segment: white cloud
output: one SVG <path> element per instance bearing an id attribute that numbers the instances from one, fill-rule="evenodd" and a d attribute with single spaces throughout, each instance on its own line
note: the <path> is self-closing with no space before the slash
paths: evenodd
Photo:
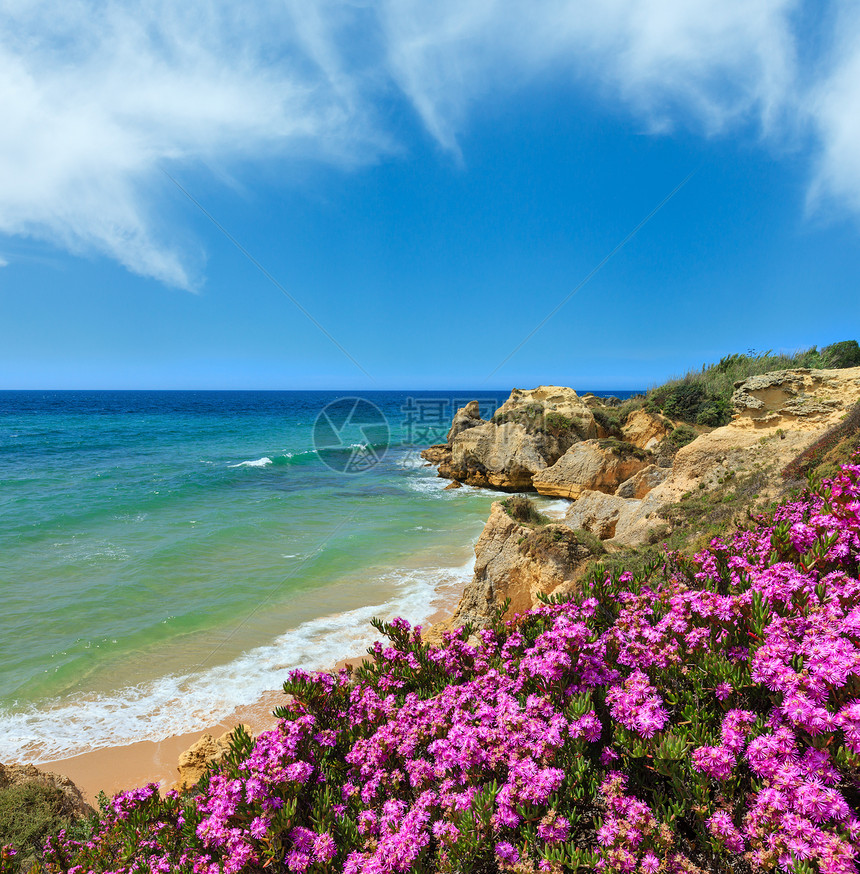
<path id="1" fill-rule="evenodd" d="M 436 0 L 432 5 L 419 0 L 384 0 L 383 17 L 392 68 L 403 90 L 410 96 L 429 129 L 447 148 L 456 148 L 456 132 L 470 103 L 491 92 L 502 92 L 543 74 L 563 75 L 610 98 L 625 100 L 653 126 L 662 129 L 690 116 L 711 132 L 733 121 L 755 115 L 767 126 L 771 124 L 793 83 L 793 54 L 788 22 L 793 0 L 777 0 L 754 4 L 741 0 L 604 0 L 600 3 L 574 3 L 561 0 L 532 0 L 527 4 L 513 4 L 498 0 Z"/>
<path id="2" fill-rule="evenodd" d="M 10 263 L 6 259 L 1 256 L 0 257 L 0 268 L 6 267 Z"/>
<path id="3" fill-rule="evenodd" d="M 819 56 L 797 60 L 807 36 L 800 21 L 801 0 L 601 0 L 534 0 L 518 3 L 501 0 L 264 0 L 239 6 L 226 0 L 155 0 L 132 7 L 116 0 L 0 0 L 0 232 L 44 238 L 73 252 L 105 254 L 131 270 L 180 287 L 193 288 L 202 257 L 166 227 L 166 196 L 177 197 L 159 169 L 204 163 L 225 175 L 240 161 L 298 154 L 345 165 L 372 159 L 394 147 L 375 107 L 399 88 L 441 147 L 458 154 L 458 139 L 475 104 L 486 99 L 514 99 L 523 86 L 553 80 L 627 107 L 648 130 L 667 131 L 682 126 L 707 134 L 752 126 L 778 145 L 811 131 L 816 139 L 813 197 L 835 198 L 860 211 L 860 17 L 843 12 L 835 30 L 841 38 Z"/>
<path id="4" fill-rule="evenodd" d="M 838 35 L 827 71 L 813 92 L 808 104 L 808 110 L 822 148 L 816 162 L 816 172 L 810 192 L 810 205 L 815 206 L 826 200 L 835 201 L 860 214 L 860 10 L 846 5 L 838 17 L 835 30 Z"/>
<path id="5" fill-rule="evenodd" d="M 0 104 L 4 120 L 0 131 L 0 231 L 46 238 L 74 252 L 100 252 L 116 259 L 131 270 L 182 287 L 192 286 L 190 259 L 161 229 L 159 202 L 166 188 L 158 169 L 168 162 L 219 161 L 311 150 L 319 157 L 345 161 L 366 140 L 357 111 L 333 88 L 321 88 L 315 66 L 291 40 L 292 26 L 279 4 L 180 4 L 156 0 L 131 13 L 118 3 L 61 2 L 6 3 L 0 7 Z"/>

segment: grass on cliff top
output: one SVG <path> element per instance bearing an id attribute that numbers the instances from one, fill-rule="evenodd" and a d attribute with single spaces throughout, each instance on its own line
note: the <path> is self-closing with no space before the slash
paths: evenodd
<path id="1" fill-rule="evenodd" d="M 719 426 L 727 423 L 732 415 L 731 399 L 736 382 L 773 371 L 797 368 L 832 369 L 860 366 L 860 344 L 854 339 L 831 344 L 820 350 L 815 346 L 792 354 L 750 351 L 746 354 L 727 355 L 715 364 L 703 365 L 702 369 L 668 381 L 659 387 L 649 389 L 644 404 L 651 412 L 660 412 L 677 421 L 708 426 Z"/>
<path id="2" fill-rule="evenodd" d="M 575 422 L 569 418 L 558 412 L 546 412 L 542 403 L 534 403 L 505 413 L 498 413 L 493 416 L 491 421 L 498 425 L 511 422 L 521 424 L 528 433 L 543 433 L 551 435 L 557 438 L 571 434 L 577 437 L 583 436 Z"/>
<path id="3" fill-rule="evenodd" d="M 524 526 L 536 529 L 543 529 L 555 522 L 551 518 L 539 512 L 534 503 L 527 497 L 523 495 L 514 495 L 501 502 L 507 514 L 513 519 Z M 552 528 L 551 533 L 537 530 L 538 539 L 532 542 L 533 546 L 539 542 L 548 547 L 554 542 L 559 542 L 565 539 L 570 539 L 583 546 L 595 555 L 601 555 L 606 553 L 606 549 L 598 537 L 592 533 L 582 529 Z M 523 538 L 520 542 L 521 547 L 527 538 Z"/>

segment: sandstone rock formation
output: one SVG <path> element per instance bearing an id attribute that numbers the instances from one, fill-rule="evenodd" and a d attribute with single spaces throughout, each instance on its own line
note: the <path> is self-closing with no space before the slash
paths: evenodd
<path id="1" fill-rule="evenodd" d="M 440 464 L 439 474 L 474 486 L 487 487 L 508 491 L 524 491 L 532 489 L 532 476 L 555 461 L 569 447 L 569 442 L 541 432 L 531 433 L 523 425 L 511 422 L 500 424 L 490 422 L 460 433 L 452 443 L 450 462 Z"/>
<path id="2" fill-rule="evenodd" d="M 421 457 L 433 464 L 439 465 L 444 462 L 450 461 L 451 449 L 450 445 L 446 444 L 435 444 L 425 449 L 421 453 Z"/>
<path id="3" fill-rule="evenodd" d="M 485 423 L 480 414 L 480 409 L 478 401 L 474 400 L 467 403 L 465 407 L 459 409 L 453 418 L 452 425 L 447 435 L 446 439 L 449 446 L 453 441 L 457 435 L 468 429 Z"/>
<path id="4" fill-rule="evenodd" d="M 590 409 L 572 388 L 557 386 L 540 386 L 536 389 L 528 390 L 514 389 L 506 402 L 498 409 L 493 417 L 494 421 L 514 421 L 527 422 L 533 415 L 542 420 L 545 426 L 550 426 L 552 416 L 559 416 L 569 420 L 581 440 L 597 437 L 596 423 Z"/>
<path id="5" fill-rule="evenodd" d="M 489 422 L 481 421 L 477 402 L 472 402 L 457 412 L 448 435 L 448 443 L 436 445 L 422 452 L 422 457 L 439 466 L 439 475 L 471 485 L 509 491 L 531 490 L 534 475 L 555 463 L 571 445 L 580 440 L 598 437 L 598 427 L 591 411 L 572 389 L 552 386 L 542 386 L 528 391 L 515 389 Z"/>
<path id="6" fill-rule="evenodd" d="M 752 377 L 738 384 L 733 396 L 736 413 L 731 423 L 700 436 L 677 452 L 673 466 L 664 480 L 638 500 L 635 487 L 630 497 L 615 495 L 612 500 L 597 492 L 584 492 L 570 509 L 564 521 L 571 526 L 584 528 L 619 545 L 631 546 L 642 542 L 654 526 L 661 524 L 660 508 L 680 500 L 685 493 L 715 488 L 726 476 L 755 471 L 768 473 L 768 483 L 759 496 L 764 499 L 774 499 L 782 487 L 780 472 L 786 464 L 838 423 L 860 399 L 860 367 L 835 370 L 789 370 Z"/>
<path id="7" fill-rule="evenodd" d="M 628 479 L 619 485 L 615 492 L 617 496 L 624 498 L 643 498 L 654 488 L 666 480 L 670 469 L 651 464 L 640 470 Z"/>
<path id="8" fill-rule="evenodd" d="M 528 610 L 537 604 L 537 593 L 559 593 L 569 590 L 578 578 L 577 572 L 593 554 L 572 529 L 565 525 L 556 524 L 534 527 L 522 524 L 508 515 L 501 502 L 494 502 L 489 518 L 475 547 L 476 559 L 473 578 L 466 586 L 453 617 L 431 628 L 426 638 L 432 641 L 440 639 L 442 632 L 470 623 L 477 629 L 488 627 L 496 606 L 510 599 L 506 618 Z"/>
<path id="9" fill-rule="evenodd" d="M 178 778 L 173 787 L 181 792 L 193 788 L 208 769 L 211 764 L 217 764 L 221 762 L 229 751 L 231 742 L 233 738 L 233 730 L 223 734 L 216 739 L 210 734 L 206 733 L 179 756 L 178 765 Z M 246 731 L 250 732 L 247 726 L 243 726 Z"/>
<path id="10" fill-rule="evenodd" d="M 659 442 L 665 438 L 671 430 L 671 426 L 663 418 L 650 413 L 643 409 L 633 410 L 628 417 L 626 422 L 622 427 L 622 433 L 626 441 L 640 448 L 650 450 L 655 448 Z"/>
<path id="11" fill-rule="evenodd" d="M 622 515 L 634 512 L 641 502 L 628 500 L 618 496 L 590 490 L 584 492 L 570 507 L 565 516 L 564 523 L 572 528 L 587 530 L 603 540 L 608 540 L 615 537 L 619 519 Z"/>
<path id="12" fill-rule="evenodd" d="M 30 783 L 35 783 L 54 788 L 62 792 L 66 800 L 66 809 L 65 813 L 74 818 L 86 818 L 94 815 L 95 811 L 85 800 L 81 790 L 67 777 L 50 772 L 43 771 L 31 764 L 23 765 L 0 765 L 0 789 L 10 786 L 18 786 Z"/>
<path id="13" fill-rule="evenodd" d="M 613 493 L 624 482 L 650 463 L 646 453 L 630 444 L 615 440 L 587 440 L 573 445 L 557 462 L 550 467 L 534 474 L 532 484 L 541 495 L 576 499 L 585 489 Z"/>

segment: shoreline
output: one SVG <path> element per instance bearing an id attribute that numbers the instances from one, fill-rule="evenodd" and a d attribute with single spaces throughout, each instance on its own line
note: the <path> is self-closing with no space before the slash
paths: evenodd
<path id="1" fill-rule="evenodd" d="M 103 791 L 111 798 L 116 793 L 158 782 L 162 794 L 172 788 L 178 776 L 178 760 L 180 755 L 207 733 L 217 737 L 241 724 L 246 724 L 255 735 L 275 727 L 277 722 L 272 710 L 284 703 L 283 689 L 266 691 L 253 702 L 236 708 L 230 716 L 217 723 L 208 725 L 196 731 L 168 737 L 160 741 L 142 740 L 127 744 L 103 747 L 69 757 L 33 762 L 38 769 L 67 777 L 80 789 L 86 801 L 97 808 L 97 795 Z M 457 593 L 455 600 L 442 606 L 431 615 L 422 627 L 427 628 L 452 615 L 461 593 Z M 337 671 L 350 665 L 354 667 L 366 660 L 366 654 L 346 656 L 328 670 Z"/>
<path id="2" fill-rule="evenodd" d="M 162 793 L 171 789 L 178 776 L 178 757 L 207 733 L 218 738 L 241 723 L 247 725 L 254 735 L 274 728 L 277 722 L 272 711 L 283 704 L 283 691 L 279 688 L 265 691 L 254 701 L 236 707 L 230 715 L 217 722 L 207 724 L 197 730 L 167 737 L 159 741 L 143 740 L 98 748 L 70 756 L 33 762 L 39 769 L 67 776 L 77 785 L 88 802 L 94 805 L 101 790 L 109 796 L 154 782 L 158 783 Z M 434 600 L 438 606 L 421 625 L 426 629 L 451 618 L 470 579 L 470 574 L 454 592 L 443 585 Z M 363 653 L 346 656 L 329 668 L 321 669 L 336 671 L 350 664 L 357 665 L 368 657 Z M 546 500 L 545 513 L 560 518 L 564 515 L 561 505 L 569 502 L 551 498 Z M 301 664 L 285 670 L 284 679 L 290 670 L 303 669 Z M 476 540 L 471 545 L 473 552 Z"/>

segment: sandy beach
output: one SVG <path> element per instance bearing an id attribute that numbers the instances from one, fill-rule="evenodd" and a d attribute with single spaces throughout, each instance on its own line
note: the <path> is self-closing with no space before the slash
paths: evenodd
<path id="1" fill-rule="evenodd" d="M 38 768 L 67 776 L 79 787 L 87 800 L 92 804 L 101 790 L 109 795 L 157 781 L 163 791 L 170 789 L 177 778 L 177 764 L 179 756 L 203 735 L 207 733 L 217 737 L 241 723 L 248 725 L 253 733 L 257 734 L 274 726 L 276 721 L 271 712 L 283 702 L 283 693 L 272 691 L 250 707 L 238 709 L 230 718 L 196 732 L 170 737 L 158 742 L 142 741 L 127 745 L 103 748 L 68 758 L 39 763 Z"/>
<path id="2" fill-rule="evenodd" d="M 94 805 L 98 795 L 102 791 L 111 796 L 119 792 L 155 782 L 159 784 L 162 792 L 169 790 L 176 781 L 178 773 L 177 765 L 179 756 L 204 734 L 211 734 L 216 738 L 240 724 L 246 724 L 254 735 L 272 728 L 277 724 L 272 711 L 284 703 L 283 690 L 266 693 L 251 705 L 237 709 L 229 718 L 195 732 L 170 737 L 160 741 L 142 741 L 125 745 L 103 748 L 71 757 L 37 763 L 40 769 L 69 777 L 80 789 L 87 801 Z M 340 661 L 334 666 L 334 670 L 364 662 L 364 656 L 357 656 Z M 438 622 L 445 614 L 441 611 L 432 618 Z"/>

